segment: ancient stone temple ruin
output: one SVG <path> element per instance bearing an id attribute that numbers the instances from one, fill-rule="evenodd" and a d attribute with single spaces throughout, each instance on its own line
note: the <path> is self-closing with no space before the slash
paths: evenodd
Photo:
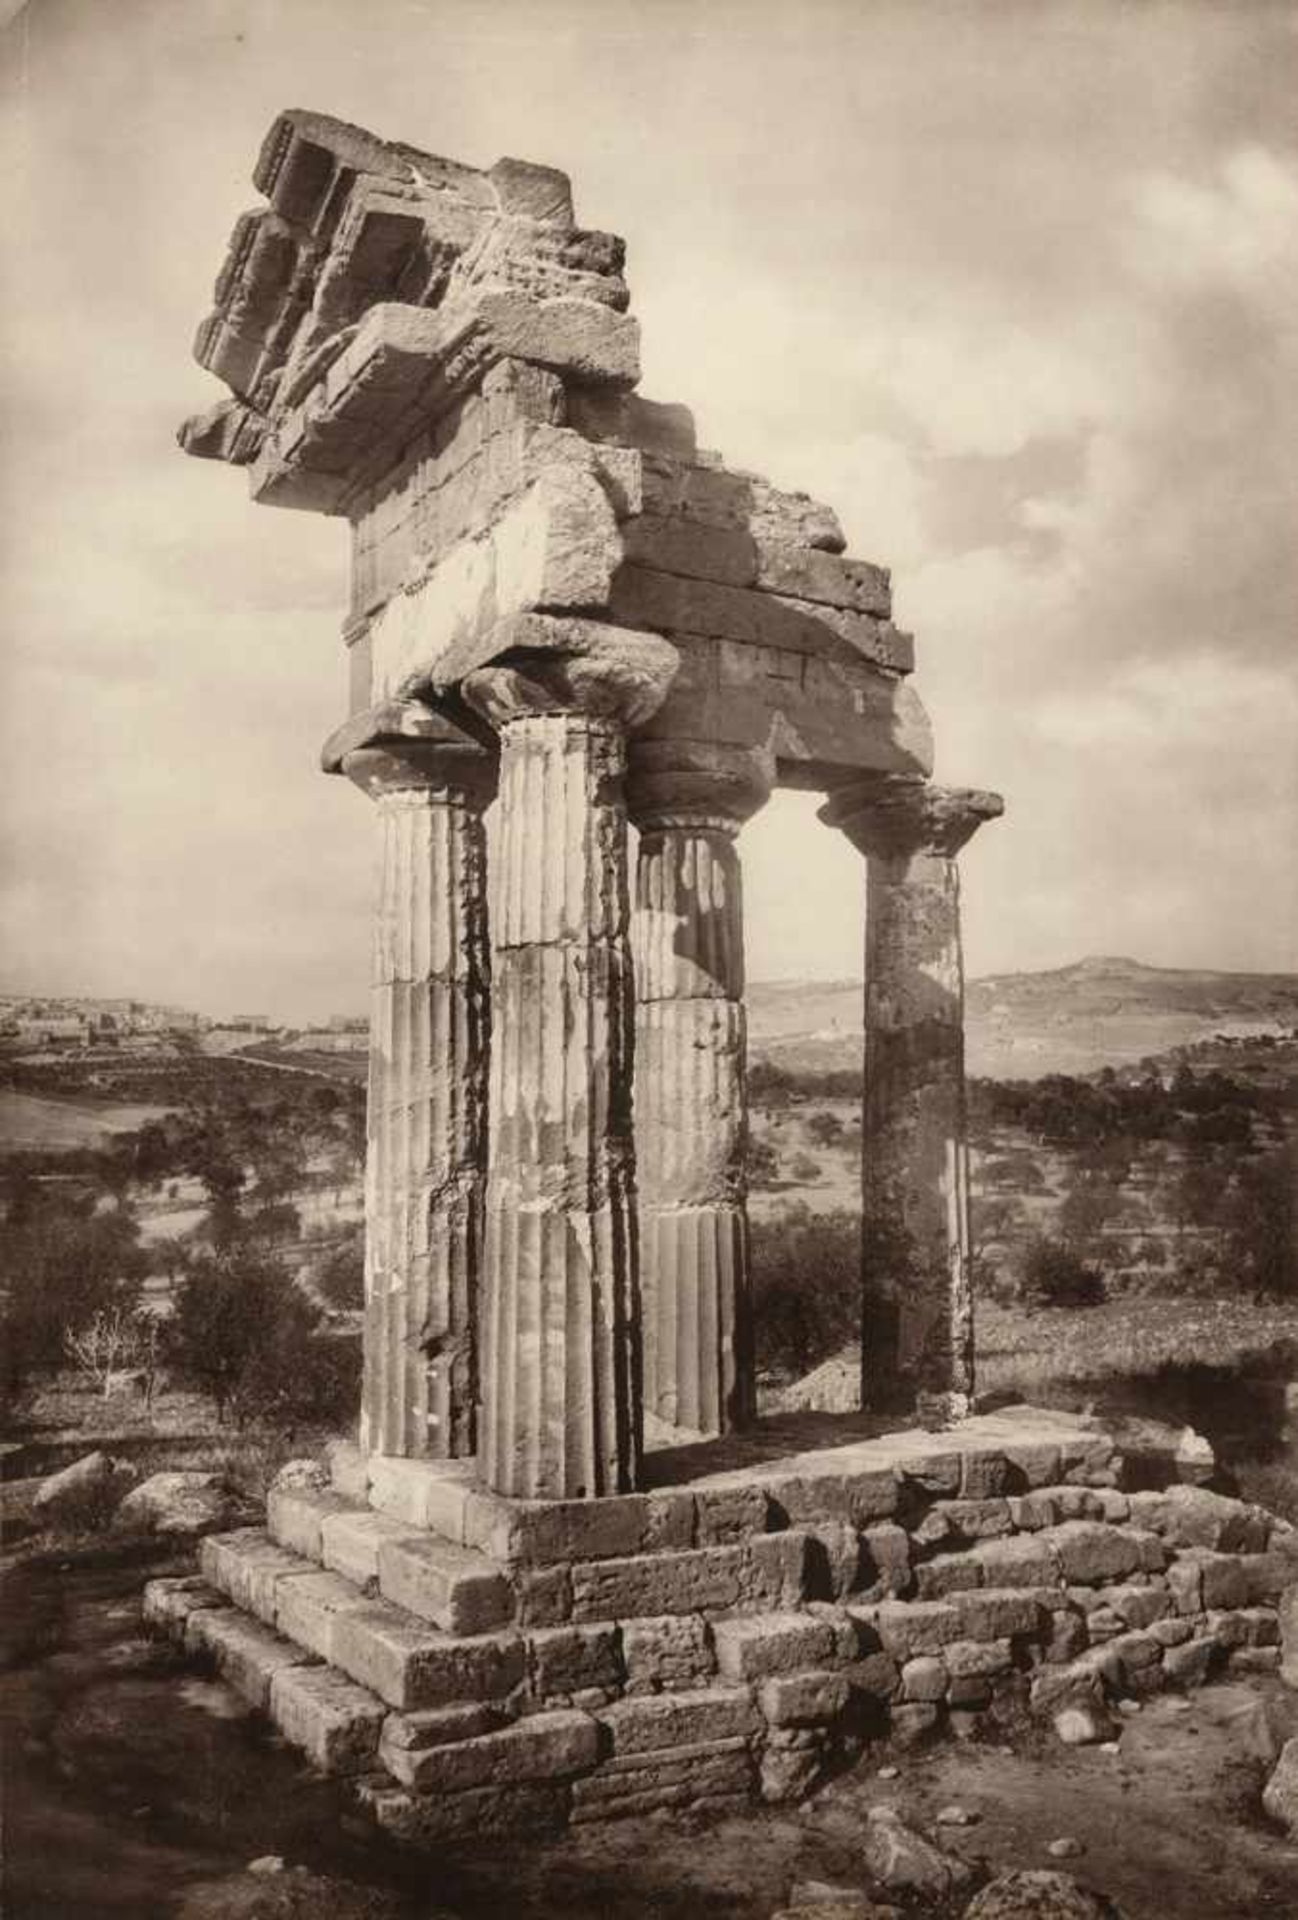
<path id="1" fill-rule="evenodd" d="M 887 571 L 850 557 L 833 511 L 701 450 L 685 408 L 643 400 L 620 239 L 577 227 L 564 175 L 510 159 L 482 172 L 306 112 L 273 125 L 253 176 L 266 204 L 239 220 L 196 353 L 232 395 L 181 431 L 186 451 L 247 467 L 255 500 L 346 519 L 351 529 L 350 710 L 323 757 L 369 799 L 377 848 L 370 1067 L 363 1407 L 359 1441 L 334 1448 L 331 1486 L 278 1486 L 268 1526 L 206 1542 L 203 1581 L 155 1584 L 149 1610 L 207 1650 L 320 1763 L 354 1774 L 381 1819 L 422 1837 L 698 1803 L 794 1798 L 871 1730 L 975 1717 L 1034 1663 L 1069 1662 L 1089 1645 L 1077 1588 L 1102 1590 L 1139 1683 L 1203 1637 L 1181 1617 L 1240 1605 L 1239 1648 L 1268 1633 L 1256 1585 L 1184 1608 L 1164 1569 L 1186 1547 L 1175 1502 L 1133 1517 L 1112 1441 L 1064 1415 L 973 1416 L 957 854 L 1001 800 L 933 786 L 930 726 L 911 684 L 912 638 L 893 625 Z M 811 792 L 867 863 L 862 1406 L 909 1415 L 909 1430 L 811 1449 L 757 1427 L 745 1195 L 745 1023 L 740 831 L 779 785 Z M 1265 1562 L 1260 1521 L 1245 1543 Z"/>

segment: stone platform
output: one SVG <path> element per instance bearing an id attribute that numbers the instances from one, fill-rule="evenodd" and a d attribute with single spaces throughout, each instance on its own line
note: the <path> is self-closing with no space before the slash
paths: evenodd
<path id="1" fill-rule="evenodd" d="M 513 1501 L 481 1490 L 470 1464 L 371 1459 L 338 1442 L 329 1485 L 277 1485 L 265 1525 L 205 1540 L 198 1577 L 150 1583 L 145 1618 L 205 1655 L 318 1766 L 351 1777 L 380 1824 L 416 1841 L 539 1829 L 687 1805 L 706 1813 L 799 1799 L 871 1738 L 915 1739 L 945 1728 L 965 1736 L 1029 1709 L 1048 1715 L 1064 1739 L 1105 1739 L 1116 1698 L 1196 1684 L 1215 1669 L 1264 1670 L 1279 1665 L 1278 1599 L 1298 1578 L 1298 1533 L 1262 1510 L 1189 1485 L 1123 1490 L 1128 1471 L 1113 1439 L 1091 1420 L 1021 1407 L 938 1431 L 861 1435 L 806 1451 L 780 1451 L 791 1430 L 774 1422 L 719 1445 L 652 1454 L 648 1492 L 584 1501 Z"/>

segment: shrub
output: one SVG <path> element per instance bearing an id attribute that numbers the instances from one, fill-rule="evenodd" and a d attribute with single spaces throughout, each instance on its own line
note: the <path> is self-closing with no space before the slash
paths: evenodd
<path id="1" fill-rule="evenodd" d="M 821 1166 L 812 1156 L 804 1152 L 798 1152 L 793 1158 L 790 1164 L 790 1176 L 795 1181 L 805 1185 L 820 1180 L 822 1173 Z"/>
<path id="2" fill-rule="evenodd" d="M 333 1248 L 320 1264 L 314 1281 L 318 1292 L 330 1307 L 341 1310 L 360 1309 L 364 1304 L 364 1259 L 363 1236 L 358 1232 L 343 1244 Z"/>
<path id="3" fill-rule="evenodd" d="M 746 1171 L 749 1184 L 755 1187 L 769 1187 L 779 1178 L 779 1162 L 775 1149 L 770 1141 L 750 1134 L 746 1147 Z"/>
<path id="4" fill-rule="evenodd" d="M 232 1412 L 240 1427 L 255 1419 L 287 1430 L 306 1423 L 336 1424 L 349 1417 L 357 1389 L 357 1357 L 353 1344 L 319 1336 L 320 1314 L 277 1261 L 245 1245 L 196 1259 L 178 1293 L 168 1333 L 168 1358 L 178 1377 L 212 1397 L 220 1420 Z"/>
<path id="5" fill-rule="evenodd" d="M 859 1220 L 847 1211 L 813 1215 L 803 1206 L 766 1220 L 754 1220 L 751 1230 L 755 1341 L 759 1368 L 787 1377 L 801 1375 L 859 1336 L 861 1316 L 861 1237 Z"/>
<path id="6" fill-rule="evenodd" d="M 1101 1273 L 1084 1262 L 1069 1248 L 1043 1237 L 1033 1242 L 1024 1256 L 1022 1291 L 1025 1299 L 1038 1306 L 1080 1308 L 1101 1305 L 1105 1298 L 1105 1282 Z"/>
<path id="7" fill-rule="evenodd" d="M 806 1130 L 808 1135 L 816 1145 L 827 1147 L 840 1141 L 845 1131 L 841 1118 L 830 1110 L 813 1112 L 806 1120 Z"/>

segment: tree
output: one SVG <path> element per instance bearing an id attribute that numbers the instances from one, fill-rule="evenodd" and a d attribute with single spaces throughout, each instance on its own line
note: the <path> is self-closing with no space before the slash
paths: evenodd
<path id="1" fill-rule="evenodd" d="M 303 1421 L 342 1419 L 355 1386 L 355 1354 L 338 1343 L 318 1336 L 320 1316 L 280 1263 L 250 1245 L 238 1245 L 195 1260 L 177 1296 L 167 1341 L 168 1357 L 176 1373 L 213 1399 L 220 1421 L 232 1412 L 240 1426 L 255 1418 L 290 1428 Z"/>
<path id="2" fill-rule="evenodd" d="M 770 1219 L 753 1221 L 751 1229 L 754 1325 L 759 1366 L 788 1377 L 800 1375 L 859 1337 L 861 1322 L 861 1239 L 859 1219 L 846 1212 L 814 1215 L 803 1205 Z"/>
<path id="3" fill-rule="evenodd" d="M 341 1310 L 360 1309 L 364 1304 L 364 1253 L 362 1236 L 358 1233 L 344 1244 L 331 1250 L 322 1262 L 316 1274 L 315 1285 L 320 1295 L 331 1307 Z"/>
<path id="4" fill-rule="evenodd" d="M 1286 1146 L 1243 1166 L 1225 1208 L 1225 1257 L 1241 1288 L 1259 1296 L 1292 1296 L 1298 1292 L 1298 1140 L 1290 1139 Z"/>
<path id="5" fill-rule="evenodd" d="M 749 1184 L 755 1187 L 769 1187 L 779 1178 L 779 1159 L 772 1144 L 767 1140 L 750 1134 L 746 1143 L 745 1163 Z"/>
<path id="6" fill-rule="evenodd" d="M 1087 1265 L 1069 1247 L 1042 1237 L 1033 1241 L 1025 1251 L 1022 1273 L 1022 1292 L 1025 1299 L 1038 1306 L 1078 1308 L 1101 1305 L 1105 1298 L 1104 1275 Z"/>
<path id="7" fill-rule="evenodd" d="M 65 1354 L 82 1373 L 108 1397 L 116 1374 L 139 1365 L 146 1351 L 148 1332 L 142 1321 L 153 1316 L 142 1315 L 139 1309 L 128 1311 L 119 1306 L 97 1311 L 83 1328 L 67 1330 L 64 1341 Z"/>
<path id="8" fill-rule="evenodd" d="M 831 1111 L 823 1110 L 811 1113 L 806 1119 L 806 1130 L 813 1143 L 822 1147 L 827 1147 L 840 1141 L 844 1133 L 844 1126 L 840 1117 Z"/>
<path id="9" fill-rule="evenodd" d="M 66 1336 L 82 1332 L 98 1312 L 130 1314 L 137 1305 L 148 1262 L 138 1243 L 138 1229 L 128 1210 L 116 1208 L 96 1212 L 92 1199 L 50 1196 L 31 1185 L 20 1192 L 0 1232 L 0 1388 L 7 1406 L 15 1403 L 33 1374 L 57 1368 L 64 1358 Z"/>
<path id="10" fill-rule="evenodd" d="M 820 1164 L 811 1156 L 803 1151 L 794 1155 L 789 1169 L 792 1180 L 798 1183 L 807 1184 L 817 1181 L 821 1178 L 822 1170 Z"/>

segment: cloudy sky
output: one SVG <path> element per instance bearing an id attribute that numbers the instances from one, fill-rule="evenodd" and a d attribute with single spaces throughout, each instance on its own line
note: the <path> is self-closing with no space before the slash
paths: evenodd
<path id="1" fill-rule="evenodd" d="M 918 684 L 937 726 L 939 779 L 1001 788 L 1009 811 L 964 856 L 969 971 L 1051 966 L 1103 951 L 1168 965 L 1298 969 L 1298 561 L 1298 9 L 1292 5 L 941 4 L 936 0 L 691 0 L 0 0 L 4 17 L 5 578 L 2 985 L 150 997 L 296 1018 L 364 1005 L 370 853 L 366 802 L 315 772 L 318 743 L 343 714 L 344 529 L 338 522 L 251 506 L 236 471 L 181 456 L 173 431 L 219 392 L 188 354 L 265 128 L 284 105 L 311 106 L 480 166 L 509 153 L 569 170 L 583 223 L 625 233 L 649 395 L 693 405 L 704 445 L 837 505 L 855 553 L 893 566 L 898 618 L 919 636 Z M 750 972 L 759 978 L 860 972 L 860 862 L 791 795 L 746 831 Z"/>

